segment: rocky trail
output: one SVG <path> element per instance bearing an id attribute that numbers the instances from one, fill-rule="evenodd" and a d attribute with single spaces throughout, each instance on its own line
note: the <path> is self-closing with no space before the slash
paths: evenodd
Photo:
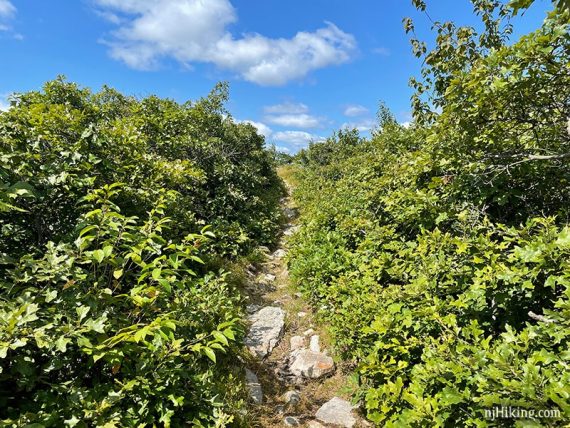
<path id="1" fill-rule="evenodd" d="M 266 263 L 249 272 L 251 283 L 249 290 L 250 303 L 247 307 L 250 325 L 245 344 L 253 356 L 246 371 L 246 378 L 252 403 L 255 426 L 263 427 L 302 426 L 315 428 L 322 427 L 359 427 L 368 425 L 360 418 L 348 399 L 349 394 L 348 381 L 342 367 L 337 364 L 330 352 L 326 330 L 319 327 L 315 321 L 310 307 L 291 286 L 286 265 L 287 241 L 298 229 L 295 219 L 298 213 L 289 197 L 282 199 L 283 211 L 288 220 L 278 249 L 271 254 L 267 253 Z"/>

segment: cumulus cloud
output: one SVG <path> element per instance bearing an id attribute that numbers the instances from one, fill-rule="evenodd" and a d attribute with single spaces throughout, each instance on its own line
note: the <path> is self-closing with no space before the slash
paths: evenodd
<path id="1" fill-rule="evenodd" d="M 259 134 L 260 134 L 268 138 L 272 135 L 273 131 L 271 128 L 263 123 L 250 120 L 246 120 L 242 121 L 238 121 L 238 123 L 246 123 L 250 124 L 256 128 Z"/>
<path id="2" fill-rule="evenodd" d="M 281 131 L 283 132 L 278 132 L 273 135 L 272 140 L 296 146 L 304 146 L 313 141 L 322 141 L 325 139 L 323 137 L 306 132 L 302 131 Z"/>
<path id="3" fill-rule="evenodd" d="M 346 107 L 344 111 L 344 115 L 348 117 L 355 117 L 364 115 L 369 113 L 369 110 L 365 107 L 361 105 L 350 105 Z"/>
<path id="4" fill-rule="evenodd" d="M 307 114 L 284 114 L 282 115 L 266 116 L 265 120 L 272 124 L 279 125 L 284 127 L 305 128 L 315 128 L 321 126 L 321 121 L 317 118 L 311 115 Z"/>
<path id="5" fill-rule="evenodd" d="M 285 153 L 289 154 L 290 153 L 290 149 L 284 146 L 276 146 L 276 149 L 278 152 Z"/>
<path id="6" fill-rule="evenodd" d="M 356 41 L 352 35 L 344 32 L 328 21 L 324 27 L 312 32 L 300 31 L 291 38 L 271 38 L 255 33 L 236 36 L 227 29 L 229 25 L 237 22 L 237 13 L 229 0 L 94 0 L 101 13 L 113 14 L 119 24 L 111 39 L 105 42 L 109 45 L 111 56 L 135 69 L 154 69 L 165 58 L 172 58 L 185 65 L 196 63 L 211 63 L 220 68 L 235 72 L 245 80 L 267 86 L 283 85 L 292 80 L 304 78 L 310 71 L 350 61 L 356 48 Z"/>
<path id="7" fill-rule="evenodd" d="M 272 124 L 287 127 L 299 128 L 304 129 L 321 127 L 323 119 L 310 115 L 308 106 L 302 103 L 286 102 L 279 104 L 264 107 L 264 111 L 266 114 L 265 121 Z"/>
<path id="8" fill-rule="evenodd" d="M 376 121 L 373 119 L 365 119 L 360 121 L 354 122 L 347 122 L 342 125 L 341 128 L 348 129 L 356 129 L 361 132 L 365 132 L 370 131 L 376 126 Z"/>
<path id="9" fill-rule="evenodd" d="M 299 114 L 308 113 L 309 109 L 308 106 L 302 103 L 285 102 L 280 104 L 269 106 L 264 107 L 264 112 L 268 114 Z"/>

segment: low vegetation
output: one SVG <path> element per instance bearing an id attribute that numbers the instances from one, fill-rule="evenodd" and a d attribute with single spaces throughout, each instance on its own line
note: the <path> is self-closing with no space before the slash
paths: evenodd
<path id="1" fill-rule="evenodd" d="M 225 266 L 274 240 L 279 221 L 278 203 L 282 190 L 271 156 L 253 126 L 234 123 L 223 108 L 228 89 L 220 84 L 206 99 L 182 104 L 153 97 L 137 100 L 107 88 L 96 94 L 60 79 L 47 83 L 42 91 L 15 95 L 10 110 L 0 114 L 0 418 L 2 426 L 184 426 L 238 426 L 244 406 L 241 369 L 236 366 L 242 334 L 240 295 Z"/>
<path id="2" fill-rule="evenodd" d="M 341 131 L 325 142 L 315 143 L 295 157 L 298 185 L 295 196 L 301 210 L 302 229 L 295 238 L 290 265 L 292 276 L 331 329 L 337 348 L 345 358 L 354 361 L 360 387 L 356 396 L 370 420 L 380 426 L 543 426 L 564 426 L 570 418 L 570 198 L 570 134 L 567 128 L 570 115 L 570 41 L 567 10 L 557 7 L 538 30 L 508 44 L 508 18 L 533 2 L 514 2 L 512 9 L 496 1 L 475 1 L 475 12 L 483 18 L 483 33 L 449 23 L 434 23 L 438 35 L 437 44 L 431 52 L 419 40 L 411 39 L 417 54 L 426 60 L 422 79 L 411 81 L 417 90 L 414 100 L 416 122 L 409 129 L 398 124 L 384 106 L 379 111 L 379 125 L 370 139 L 361 139 L 356 131 Z M 491 421 L 485 411 L 497 406 L 558 410 L 558 418 Z M 407 30 L 413 35 L 413 22 L 405 21 Z M 426 8 L 422 1 L 415 2 L 420 11 Z"/>

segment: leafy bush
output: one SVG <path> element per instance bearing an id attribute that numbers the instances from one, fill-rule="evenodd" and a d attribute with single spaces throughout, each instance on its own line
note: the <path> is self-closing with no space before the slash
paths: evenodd
<path id="1" fill-rule="evenodd" d="M 0 418 L 3 426 L 222 426 L 241 424 L 244 406 L 243 375 L 236 361 L 243 333 L 240 294 L 226 272 L 216 268 L 273 240 L 278 224 L 278 201 L 282 191 L 270 153 L 265 150 L 263 140 L 250 125 L 235 124 L 222 110 L 227 88 L 220 86 L 206 99 L 182 105 L 153 97 L 139 101 L 106 88 L 97 95 L 60 79 L 46 84 L 44 91 L 17 95 L 9 111 L 0 114 L 0 222 Z"/>
<path id="2" fill-rule="evenodd" d="M 3 232 L 0 250 L 10 254 L 30 246 L 39 248 L 50 240 L 57 241 L 71 232 L 77 220 L 76 202 L 91 189 L 118 182 L 125 184 L 121 208 L 126 215 L 143 215 L 153 207 L 159 192 L 163 188 L 175 190 L 178 194 L 167 210 L 175 221 L 172 236 L 198 230 L 205 224 L 211 224 L 221 239 L 215 244 L 218 254 L 236 256 L 250 250 L 259 243 L 269 243 L 274 238 L 278 216 L 277 202 L 281 191 L 270 153 L 264 149 L 264 141 L 251 125 L 234 123 L 222 106 L 228 95 L 226 86 L 218 85 L 207 98 L 194 103 L 177 104 L 173 101 L 150 97 L 140 101 L 107 88 L 96 94 L 60 79 L 45 84 L 44 91 L 16 95 L 11 109 L 0 116 L 0 129 L 2 156 L 0 178 L 6 184 L 25 183 L 36 198 L 22 199 L 19 206 L 26 211 L 4 214 L 2 220 Z"/>
<path id="3" fill-rule="evenodd" d="M 293 239 L 291 276 L 319 310 L 320 315 L 330 327 L 341 355 L 355 362 L 361 387 L 355 398 L 362 401 L 369 419 L 381 426 L 465 426 L 514 425 L 515 420 L 490 421 L 484 412 L 494 406 L 517 406 L 528 409 L 559 409 L 561 418 L 517 422 L 526 426 L 563 425 L 570 420 L 570 353 L 570 236 L 568 194 L 570 190 L 567 162 L 570 146 L 566 126 L 570 111 L 567 92 L 559 88 L 569 87 L 568 56 L 570 49 L 566 11 L 551 14 L 540 29 L 509 46 L 496 41 L 483 46 L 496 27 L 490 24 L 480 39 L 473 31 L 438 23 L 443 29 L 434 52 L 428 54 L 427 84 L 433 91 L 430 103 L 417 105 L 418 123 L 410 129 L 402 128 L 383 111 L 382 122 L 370 140 L 357 140 L 343 132 L 323 143 L 315 143 L 297 156 L 298 186 L 295 196 L 301 208 L 302 231 Z M 493 2 L 474 1 L 490 17 L 494 10 Z M 463 44 L 481 49 L 478 54 L 458 48 Z M 441 106 L 441 113 L 424 111 L 431 106 Z"/>

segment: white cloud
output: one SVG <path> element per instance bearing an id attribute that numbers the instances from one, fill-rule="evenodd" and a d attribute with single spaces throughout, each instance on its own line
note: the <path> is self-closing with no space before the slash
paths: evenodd
<path id="1" fill-rule="evenodd" d="M 113 14 L 121 24 L 107 43 L 112 57 L 135 69 L 151 69 L 157 67 L 163 58 L 172 58 L 185 65 L 196 62 L 213 64 L 219 67 L 236 73 L 244 79 L 262 85 L 282 85 L 292 80 L 303 78 L 311 71 L 349 61 L 356 49 L 356 41 L 352 35 L 344 32 L 328 21 L 325 26 L 313 32 L 301 31 L 291 38 L 269 38 L 254 32 L 236 37 L 226 28 L 238 20 L 236 11 L 229 0 L 95 0 L 100 12 Z"/>
<path id="2" fill-rule="evenodd" d="M 365 119 L 360 121 L 354 122 L 347 122 L 342 125 L 341 128 L 353 129 L 357 129 L 358 131 L 363 132 L 371 131 L 376 125 L 376 121 L 373 119 Z"/>
<path id="3" fill-rule="evenodd" d="M 309 109 L 306 105 L 302 103 L 285 102 L 280 104 L 269 106 L 264 107 L 264 112 L 268 114 L 297 114 L 308 113 Z"/>
<path id="4" fill-rule="evenodd" d="M 370 112 L 369 111 L 366 107 L 365 107 L 361 105 L 350 105 L 346 107 L 344 111 L 344 115 L 348 117 L 355 117 L 364 115 Z"/>
<path id="5" fill-rule="evenodd" d="M 250 124 L 256 128 L 259 134 L 263 135 L 267 138 L 269 138 L 273 132 L 271 128 L 263 123 L 249 120 L 246 120 L 242 121 L 238 121 L 238 123 L 246 123 Z"/>
<path id="6" fill-rule="evenodd" d="M 412 123 L 410 121 L 407 121 L 400 123 L 401 126 L 405 128 L 409 128 L 410 127 Z"/>
<path id="7" fill-rule="evenodd" d="M 321 123 L 320 119 L 308 114 L 285 114 L 279 115 L 266 116 L 265 119 L 269 123 L 286 127 L 303 128 L 314 128 L 319 127 Z"/>
<path id="8" fill-rule="evenodd" d="M 0 0 L 0 31 L 11 31 L 11 26 L 7 23 L 16 15 L 16 9 L 14 5 L 8 0 Z"/>
<path id="9" fill-rule="evenodd" d="M 0 17 L 3 18 L 10 18 L 14 16 L 16 12 L 16 8 L 14 6 L 10 1 L 6 0 L 0 0 Z"/>
<path id="10" fill-rule="evenodd" d="M 283 103 L 264 107 L 264 111 L 266 114 L 265 121 L 272 124 L 285 127 L 302 128 L 300 129 L 316 128 L 321 126 L 323 119 L 310 115 L 308 106 L 302 103 L 285 102 Z"/>
<path id="11" fill-rule="evenodd" d="M 287 153 L 287 154 L 290 153 L 290 149 L 284 146 L 276 146 L 276 149 L 278 152 Z"/>
<path id="12" fill-rule="evenodd" d="M 307 145 L 310 141 L 321 141 L 325 139 L 320 136 L 301 131 L 281 131 L 283 132 L 278 132 L 273 135 L 272 140 L 297 146 L 303 146 Z"/>

